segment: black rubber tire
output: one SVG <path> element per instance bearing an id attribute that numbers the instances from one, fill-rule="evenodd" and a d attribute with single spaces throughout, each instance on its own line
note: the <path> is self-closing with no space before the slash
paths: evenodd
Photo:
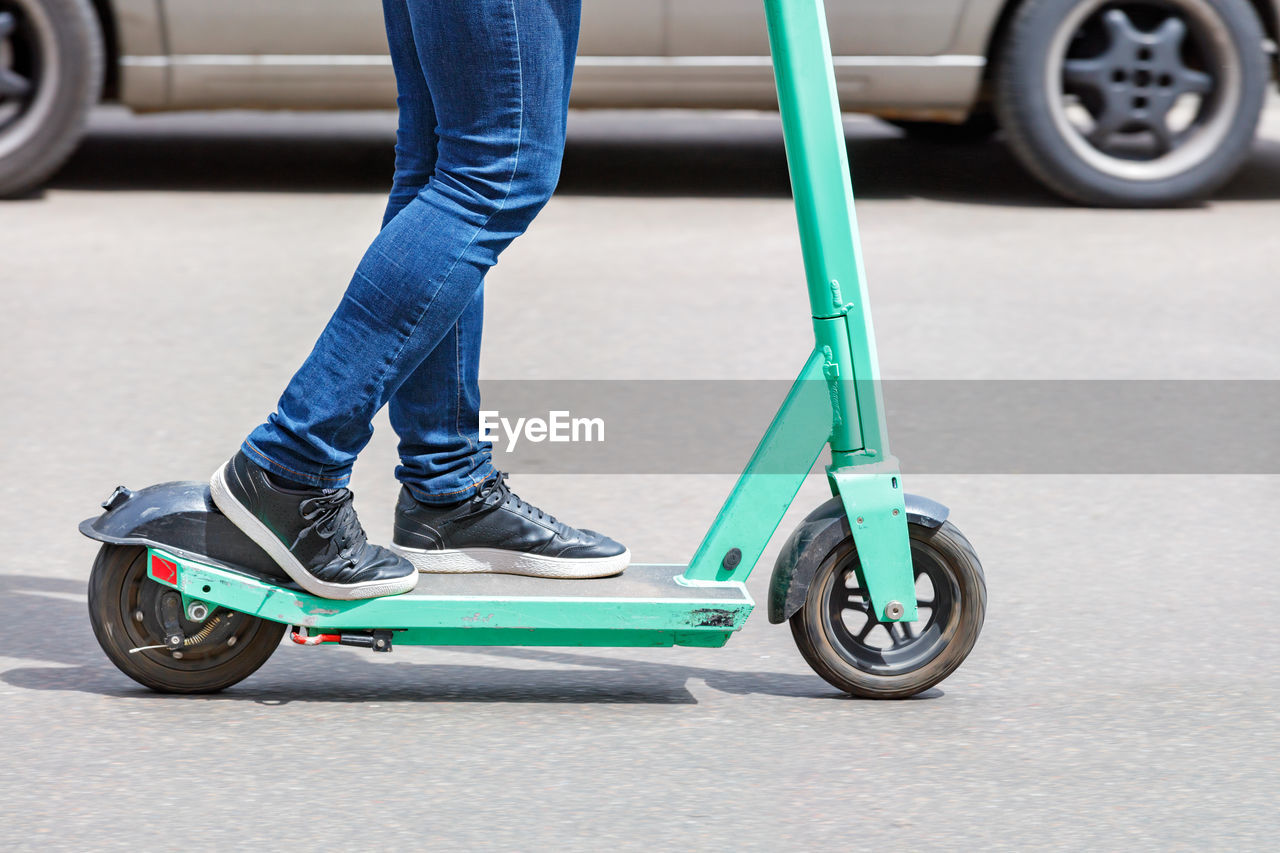
<path id="1" fill-rule="evenodd" d="M 1248 0 L 1211 0 L 1212 8 L 1230 33 L 1232 56 L 1241 69 L 1241 93 L 1227 132 L 1212 153 L 1196 164 L 1170 177 L 1152 180 L 1130 180 L 1099 170 L 1074 152 L 1053 121 L 1046 95 L 1046 57 L 1059 23 L 1084 0 L 1026 0 L 1014 14 L 997 57 L 994 84 L 995 107 L 1001 127 L 1013 153 L 1023 166 L 1048 188 L 1068 200 L 1088 205 L 1119 207 L 1159 207 L 1202 198 L 1229 180 L 1247 157 L 1255 135 L 1269 77 L 1264 48 L 1265 36 L 1255 11 Z M 1193 14 L 1191 6 L 1181 6 L 1185 14 Z M 1168 0 L 1171 6 L 1180 6 L 1182 0 Z"/>
<path id="2" fill-rule="evenodd" d="M 973 113 L 962 123 L 904 120 L 887 120 L 888 123 L 902 130 L 910 138 L 925 142 L 943 144 L 976 144 L 986 142 L 998 131 L 999 127 L 994 115 L 988 112 Z"/>
<path id="3" fill-rule="evenodd" d="M 130 654 L 129 649 L 137 645 L 163 642 L 155 631 L 140 637 L 138 627 L 130 621 L 132 614 L 122 611 L 121 602 L 125 585 L 136 581 L 140 569 L 145 569 L 146 548 L 103 544 L 95 560 L 88 587 L 88 608 L 94 634 L 106 655 L 121 671 L 137 682 L 157 692 L 191 694 L 217 692 L 246 678 L 261 667 L 280 644 L 286 625 L 242 614 L 235 615 L 240 622 L 236 645 L 230 650 L 220 650 L 216 665 L 191 669 L 195 664 L 172 660 L 164 650 L 146 651 Z M 148 577 L 140 583 L 156 584 Z"/>
<path id="4" fill-rule="evenodd" d="M 919 570 L 922 560 L 929 560 L 948 575 L 958 591 L 944 626 L 939 624 L 934 656 L 916 665 L 886 672 L 874 672 L 858 665 L 836 647 L 844 642 L 829 629 L 823 617 L 839 575 L 856 562 L 856 551 L 851 534 L 841 541 L 825 558 L 816 572 L 803 605 L 790 619 L 791 632 L 802 655 L 818 675 L 835 687 L 857 697 L 880 699 L 909 698 L 939 684 L 965 660 L 977 641 L 985 618 L 986 588 L 983 570 L 971 545 L 955 526 L 948 522 L 935 529 L 909 523 L 913 560 Z M 846 592 L 840 582 L 841 595 Z"/>
<path id="5" fill-rule="evenodd" d="M 24 140 L 12 151 L 0 155 L 0 198 L 21 195 L 44 183 L 72 154 L 80 141 L 90 109 L 99 102 L 104 70 L 104 43 L 99 23 L 89 0 L 2 0 L 0 10 L 30 15 L 42 14 L 57 53 L 55 83 L 48 74 L 37 75 L 34 81 L 38 99 L 48 99 L 39 119 L 32 124 L 29 132 L 23 127 Z M 17 124 L 0 129 L 0 143 L 6 133 L 17 135 Z"/>

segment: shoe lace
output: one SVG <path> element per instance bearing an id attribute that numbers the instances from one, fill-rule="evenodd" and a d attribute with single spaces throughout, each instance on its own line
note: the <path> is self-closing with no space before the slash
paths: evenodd
<path id="1" fill-rule="evenodd" d="M 346 488 L 327 491 L 318 496 L 305 499 L 299 504 L 299 511 L 304 520 L 310 522 L 316 533 L 323 539 L 331 540 L 344 558 L 364 544 L 367 538 L 353 507 L 353 493 Z"/>
<path id="2" fill-rule="evenodd" d="M 518 512 L 524 512 L 541 521 L 545 521 L 551 524 L 557 524 L 557 519 L 534 505 L 523 500 L 506 485 L 508 474 L 504 472 L 496 472 L 494 477 L 484 482 L 473 499 L 476 503 L 485 503 L 490 496 L 496 494 L 499 498 L 493 505 L 495 509 L 506 504 Z"/>

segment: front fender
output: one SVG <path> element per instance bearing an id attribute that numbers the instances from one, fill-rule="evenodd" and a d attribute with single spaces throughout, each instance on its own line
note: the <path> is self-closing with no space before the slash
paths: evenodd
<path id="1" fill-rule="evenodd" d="M 837 496 L 825 502 L 806 517 L 787 539 L 776 561 L 771 578 L 768 597 L 768 617 L 770 622 L 778 624 L 787 620 L 802 607 L 818 567 L 843 539 L 852 534 L 841 499 Z M 950 511 L 944 504 L 916 495 L 904 494 L 908 522 L 931 528 L 939 527 L 947 520 Z"/>

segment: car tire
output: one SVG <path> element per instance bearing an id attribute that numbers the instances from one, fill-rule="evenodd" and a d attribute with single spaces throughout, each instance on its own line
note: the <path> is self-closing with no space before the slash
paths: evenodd
<path id="1" fill-rule="evenodd" d="M 1048 188 L 1071 201 L 1098 206 L 1162 206 L 1202 197 L 1225 183 L 1237 170 L 1250 150 L 1263 104 L 1268 77 L 1263 30 L 1249 0 L 1144 0 L 1119 4 L 1105 0 L 1028 0 L 1016 11 L 997 57 L 995 103 L 1000 124 L 1016 158 Z"/>
<path id="2" fill-rule="evenodd" d="M 88 0 L 0 0 L 0 197 L 20 195 L 42 184 L 72 154 L 82 135 L 89 110 L 99 101 L 104 67 L 103 37 L 95 14 Z"/>

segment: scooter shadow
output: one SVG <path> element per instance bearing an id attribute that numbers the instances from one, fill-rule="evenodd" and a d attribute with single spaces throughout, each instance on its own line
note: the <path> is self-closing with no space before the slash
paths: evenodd
<path id="1" fill-rule="evenodd" d="M 33 690 L 67 691 L 158 701 L 248 701 L 267 706 L 304 702 L 531 703 L 557 704 L 699 704 L 688 685 L 691 680 L 702 681 L 710 690 L 732 695 L 760 695 L 805 699 L 849 699 L 810 673 L 735 671 L 676 663 L 676 654 L 660 663 L 610 655 L 606 652 L 517 647 L 467 648 L 467 653 L 531 664 L 535 667 L 459 664 L 436 664 L 390 659 L 369 660 L 369 653 L 345 649 L 280 649 L 256 675 L 222 693 L 196 696 L 161 696 L 134 684 L 103 656 L 88 624 L 83 583 L 65 579 L 0 574 L 0 624 L 7 626 L 0 638 L 0 657 L 49 662 L 57 666 L 15 667 L 0 673 L 0 680 L 14 687 Z M 945 694 L 936 688 L 915 698 L 938 698 Z"/>

